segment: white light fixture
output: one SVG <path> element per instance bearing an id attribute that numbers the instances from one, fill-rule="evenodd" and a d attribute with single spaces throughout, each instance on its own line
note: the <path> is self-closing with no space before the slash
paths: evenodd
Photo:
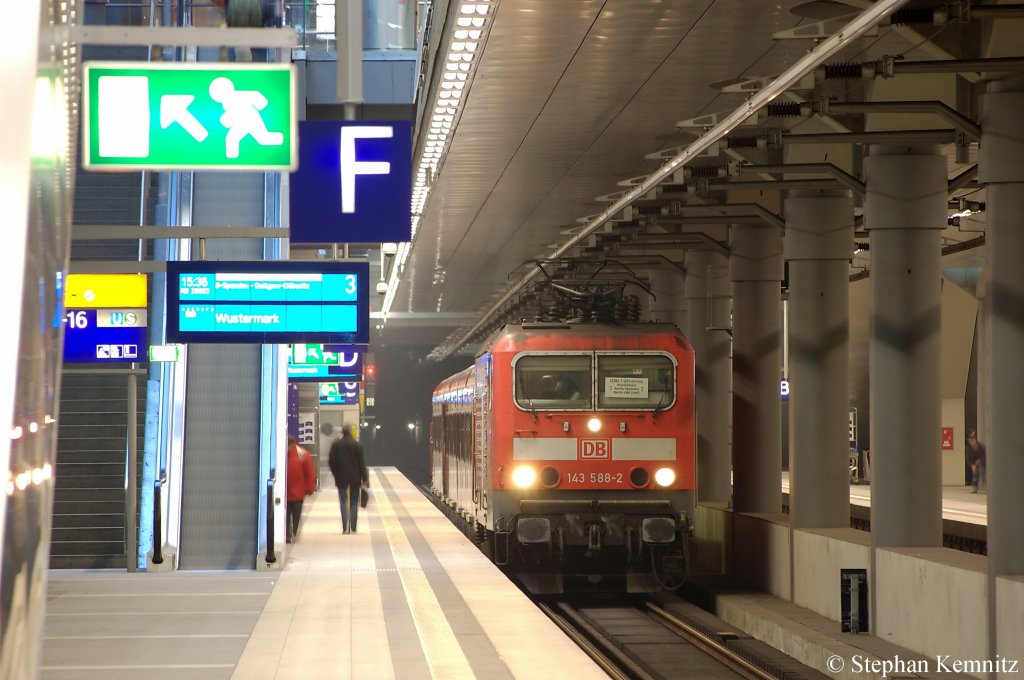
<path id="1" fill-rule="evenodd" d="M 398 247 L 398 243 L 382 243 L 381 248 L 382 252 L 386 255 L 393 255 L 397 253 Z"/>
<path id="2" fill-rule="evenodd" d="M 601 430 L 602 424 L 600 419 L 596 417 L 593 417 L 588 420 L 587 425 L 588 430 L 595 433 Z"/>
<path id="3" fill-rule="evenodd" d="M 520 488 L 527 488 L 531 486 L 535 483 L 537 475 L 535 470 L 530 465 L 520 465 L 513 470 L 512 477 L 513 484 Z"/>
<path id="4" fill-rule="evenodd" d="M 675 480 L 676 476 L 674 471 L 670 468 L 659 468 L 655 474 L 655 480 L 658 485 L 664 487 L 670 486 Z"/>
<path id="5" fill-rule="evenodd" d="M 388 289 L 388 283 L 383 280 L 376 283 L 376 292 L 382 295 L 387 293 Z"/>
<path id="6" fill-rule="evenodd" d="M 412 237 L 414 240 L 430 193 L 430 187 L 447 150 L 447 143 L 461 109 L 463 91 L 468 92 L 469 75 L 476 55 L 481 52 L 486 36 L 486 28 L 490 12 L 490 0 L 478 0 L 459 3 L 459 14 L 455 19 L 456 26 L 452 32 L 447 52 L 440 52 L 444 57 L 444 72 L 436 92 L 433 112 L 420 150 L 411 201 L 412 214 Z M 411 247 L 411 242 L 397 245 L 395 266 L 392 267 L 380 314 L 386 320 L 394 299 Z"/>

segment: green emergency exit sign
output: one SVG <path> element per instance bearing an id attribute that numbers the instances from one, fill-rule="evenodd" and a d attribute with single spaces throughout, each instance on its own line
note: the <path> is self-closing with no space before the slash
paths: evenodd
<path id="1" fill-rule="evenodd" d="M 292 170 L 296 165 L 295 68 L 289 64 L 266 64 L 91 62 L 84 64 L 83 123 L 83 167 L 95 170 L 178 169 L 213 170 Z"/>

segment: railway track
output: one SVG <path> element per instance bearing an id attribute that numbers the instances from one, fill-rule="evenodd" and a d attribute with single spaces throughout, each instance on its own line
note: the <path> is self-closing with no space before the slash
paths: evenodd
<path id="1" fill-rule="evenodd" d="M 740 678 L 747 680 L 823 680 L 825 676 L 787 657 L 770 647 L 731 627 L 693 605 L 674 597 L 657 596 L 646 601 L 621 597 L 595 600 L 538 602 L 538 606 L 615 680 L 653 680 L 687 678 L 718 680 Z"/>

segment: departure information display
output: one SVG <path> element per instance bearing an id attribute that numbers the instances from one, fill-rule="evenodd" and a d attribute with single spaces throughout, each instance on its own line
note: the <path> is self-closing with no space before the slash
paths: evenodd
<path id="1" fill-rule="evenodd" d="M 167 342 L 229 343 L 368 343 L 368 292 L 369 267 L 367 262 L 274 261 L 239 262 L 167 262 L 167 305 L 168 313 Z"/>

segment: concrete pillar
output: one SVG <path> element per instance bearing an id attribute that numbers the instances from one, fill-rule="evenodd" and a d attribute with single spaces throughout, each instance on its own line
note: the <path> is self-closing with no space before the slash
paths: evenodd
<path id="1" fill-rule="evenodd" d="M 871 292 L 870 385 L 872 488 L 871 526 L 874 544 L 881 547 L 919 547 L 942 546 L 940 424 L 941 229 L 946 225 L 946 157 L 937 145 L 873 145 L 864 164 L 867 185 L 864 226 L 871 231 Z"/>
<path id="2" fill-rule="evenodd" d="M 790 515 L 793 528 L 822 528 L 845 527 L 849 525 L 848 417 L 849 393 L 849 263 L 853 250 L 853 204 L 849 191 L 808 191 L 790 193 L 785 203 L 785 256 L 789 263 L 789 377 L 791 389 L 789 404 Z"/>
<path id="3" fill-rule="evenodd" d="M 664 266 L 654 268 L 650 273 L 649 284 L 654 297 L 647 297 L 650 301 L 648 320 L 675 324 L 685 334 L 687 325 L 686 304 L 686 299 L 684 295 L 685 274 L 682 269 L 665 263 Z"/>
<path id="4" fill-rule="evenodd" d="M 733 418 L 732 445 L 734 509 L 738 512 L 781 512 L 781 411 L 780 396 L 782 331 L 780 282 L 783 276 L 782 231 L 774 226 L 732 225 L 730 229 L 730 278 L 733 284 Z"/>
<path id="5" fill-rule="evenodd" d="M 983 100 L 982 143 L 979 158 L 979 179 L 987 185 L 986 207 L 988 248 L 987 289 L 989 308 L 988 343 L 984 349 L 991 361 L 988 383 L 988 431 L 978 435 L 987 446 L 988 518 L 988 552 L 992 575 L 1024 575 L 1024 492 L 1024 419 L 1021 405 L 1024 401 L 1024 299 L 1024 232 L 1021 228 L 1021 217 L 1024 213 L 1024 121 L 1019 114 L 1024 108 L 1024 74 L 989 83 Z"/>
<path id="6" fill-rule="evenodd" d="M 729 441 L 731 406 L 731 338 L 726 330 L 731 312 L 731 294 L 727 270 L 728 262 L 722 255 L 709 251 L 689 251 L 686 255 L 685 296 L 687 300 L 687 338 L 695 351 L 696 363 L 695 373 L 697 422 L 697 493 L 699 502 L 728 502 L 731 497 L 731 463 Z"/>

